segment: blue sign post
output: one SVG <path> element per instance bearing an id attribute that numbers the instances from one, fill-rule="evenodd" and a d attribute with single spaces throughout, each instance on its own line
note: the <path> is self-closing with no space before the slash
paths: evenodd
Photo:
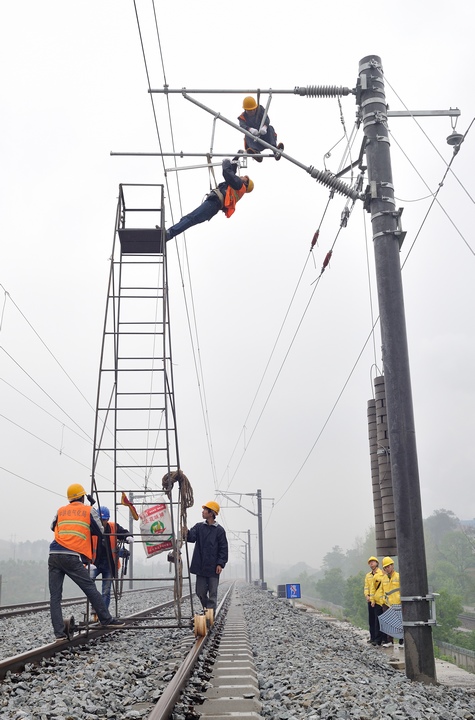
<path id="1" fill-rule="evenodd" d="M 301 598 L 301 595 L 300 584 L 295 583 L 293 584 L 286 584 L 286 598 L 292 600 Z"/>

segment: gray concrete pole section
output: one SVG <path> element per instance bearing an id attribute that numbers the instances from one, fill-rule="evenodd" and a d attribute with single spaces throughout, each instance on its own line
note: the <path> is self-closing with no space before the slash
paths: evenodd
<path id="1" fill-rule="evenodd" d="M 264 581 L 264 569 L 263 546 L 263 539 L 262 516 L 262 494 L 260 489 L 258 489 L 257 492 L 258 521 L 258 534 L 259 556 L 259 577 L 261 585 Z"/>
<path id="2" fill-rule="evenodd" d="M 364 131 L 367 139 L 366 151 L 377 283 L 382 341 L 382 351 L 386 389 L 389 441 L 394 495 L 401 593 L 405 597 L 426 597 L 428 588 L 416 443 L 399 251 L 398 216 L 395 206 L 387 122 L 387 110 L 381 59 L 370 55 L 360 61 L 361 104 Z M 407 678 L 429 684 L 436 684 L 436 675 L 431 626 L 422 624 L 404 627 L 406 671 Z M 402 601 L 403 621 L 408 622 L 428 621 L 430 612 L 428 600 Z"/>

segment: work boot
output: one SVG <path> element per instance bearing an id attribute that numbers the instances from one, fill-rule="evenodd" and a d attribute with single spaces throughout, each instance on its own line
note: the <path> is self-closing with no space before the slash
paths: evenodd
<path id="1" fill-rule="evenodd" d="M 263 157 L 261 156 L 259 151 L 255 151 L 255 150 L 251 148 L 247 148 L 246 151 L 247 153 L 253 155 L 254 157 L 252 158 L 258 162 L 262 162 L 263 161 Z"/>
<path id="2" fill-rule="evenodd" d="M 277 146 L 278 150 L 284 151 L 284 145 L 283 143 L 279 143 Z M 276 161 L 279 161 L 281 158 L 282 157 L 280 153 L 274 153 Z"/>
<path id="3" fill-rule="evenodd" d="M 125 622 L 118 618 L 111 618 L 111 620 L 103 625 L 103 626 L 108 627 L 123 627 L 125 626 Z"/>

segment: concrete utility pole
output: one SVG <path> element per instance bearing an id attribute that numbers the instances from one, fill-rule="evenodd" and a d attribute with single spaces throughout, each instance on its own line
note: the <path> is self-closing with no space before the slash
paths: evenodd
<path id="1" fill-rule="evenodd" d="M 259 583 L 261 588 L 265 588 L 264 575 L 264 565 L 263 542 L 263 530 L 262 507 L 262 492 L 260 488 L 254 493 L 236 493 L 223 491 L 219 491 L 221 495 L 239 507 L 243 508 L 252 515 L 257 516 L 258 522 L 258 534 L 259 568 Z M 240 503 L 233 499 L 232 495 L 236 495 L 235 494 L 241 497 L 244 495 L 257 497 L 257 513 L 253 512 Z M 266 499 L 274 499 L 272 498 L 263 498 Z"/>
<path id="2" fill-rule="evenodd" d="M 249 582 L 251 585 L 252 581 L 252 570 L 251 549 L 251 540 L 250 531 L 249 528 L 247 532 L 248 536 L 248 546 L 247 544 L 248 550 L 248 556 L 249 576 Z"/>
<path id="3" fill-rule="evenodd" d="M 257 506 L 258 510 L 257 514 L 258 518 L 258 537 L 259 559 L 259 574 L 260 584 L 263 588 L 264 580 L 264 566 L 263 543 L 263 536 L 262 513 L 262 493 L 259 488 L 257 491 Z"/>
<path id="4" fill-rule="evenodd" d="M 400 242 L 403 237 L 400 227 L 400 213 L 396 210 L 392 177 L 383 71 L 380 57 L 370 55 L 360 60 L 358 85 L 366 145 L 369 187 L 365 205 L 371 213 L 382 340 L 382 352 L 386 390 L 389 441 L 394 495 L 405 643 L 406 674 L 410 679 L 432 684 L 437 683 L 430 620 L 430 610 L 424 540 L 414 420 L 400 262 Z"/>

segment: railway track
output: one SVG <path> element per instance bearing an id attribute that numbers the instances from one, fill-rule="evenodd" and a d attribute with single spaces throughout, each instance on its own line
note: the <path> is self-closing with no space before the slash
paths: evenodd
<path id="1" fill-rule="evenodd" d="M 180 653 L 186 655 L 176 667 L 169 682 L 164 686 L 156 704 L 150 707 L 149 720 L 168 720 L 177 702 L 187 718 L 199 717 L 216 719 L 217 710 L 245 720 L 252 720 L 259 717 L 259 692 L 241 604 L 232 585 L 225 595 L 219 606 L 216 618 L 212 619 L 200 615 L 188 621 L 188 627 L 180 641 Z M 108 635 L 118 636 L 133 631 L 142 631 L 157 627 L 153 623 L 153 618 L 160 618 L 161 629 L 177 627 L 172 618 L 164 619 L 163 612 L 175 603 L 171 600 L 127 617 L 125 628 L 111 629 L 100 627 L 90 627 L 65 642 L 48 644 L 0 662 L 0 676 L 2 680 L 10 673 L 19 673 L 47 662 L 54 662 L 53 657 L 59 654 L 62 664 L 68 655 L 88 643 L 93 643 Z M 199 715 L 195 710 L 199 705 Z"/>
<path id="2" fill-rule="evenodd" d="M 50 603 L 49 601 L 41 601 L 22 603 L 18 603 L 0 606 L 0 620 L 45 611 L 49 611 Z M 70 598 L 63 600 L 61 604 L 63 608 L 79 605 L 86 605 L 87 601 L 86 596 L 82 595 L 81 596 Z M 123 591 L 123 595 L 130 595 L 140 593 L 154 592 L 158 590 L 166 590 L 167 588 L 158 587 L 133 590 L 129 590 Z"/>
<path id="3" fill-rule="evenodd" d="M 189 617 L 186 627 L 165 627 L 170 610 L 157 605 L 151 618 L 142 610 L 134 620 L 129 606 L 132 627 L 110 631 L 98 628 L 97 636 L 81 640 L 80 644 L 55 648 L 56 657 L 24 663 L 25 672 L 5 675 L 0 696 L 0 717 L 4 720 L 31 720 L 58 717 L 67 720 L 91 720 L 96 717 L 111 720 L 181 720 L 238 718 L 242 720 L 256 720 L 260 718 L 294 717 L 299 720 L 311 717 L 380 717 L 382 696 L 398 697 L 409 717 L 474 717 L 475 686 L 433 687 L 410 682 L 390 665 L 395 650 L 376 649 L 366 643 L 364 634 L 357 633 L 348 624 L 329 621 L 318 612 L 294 607 L 248 585 L 238 584 L 223 597 L 225 588 L 220 585 L 220 604 L 215 621 L 203 634 L 195 636 L 186 599 L 183 606 L 183 618 Z"/>

